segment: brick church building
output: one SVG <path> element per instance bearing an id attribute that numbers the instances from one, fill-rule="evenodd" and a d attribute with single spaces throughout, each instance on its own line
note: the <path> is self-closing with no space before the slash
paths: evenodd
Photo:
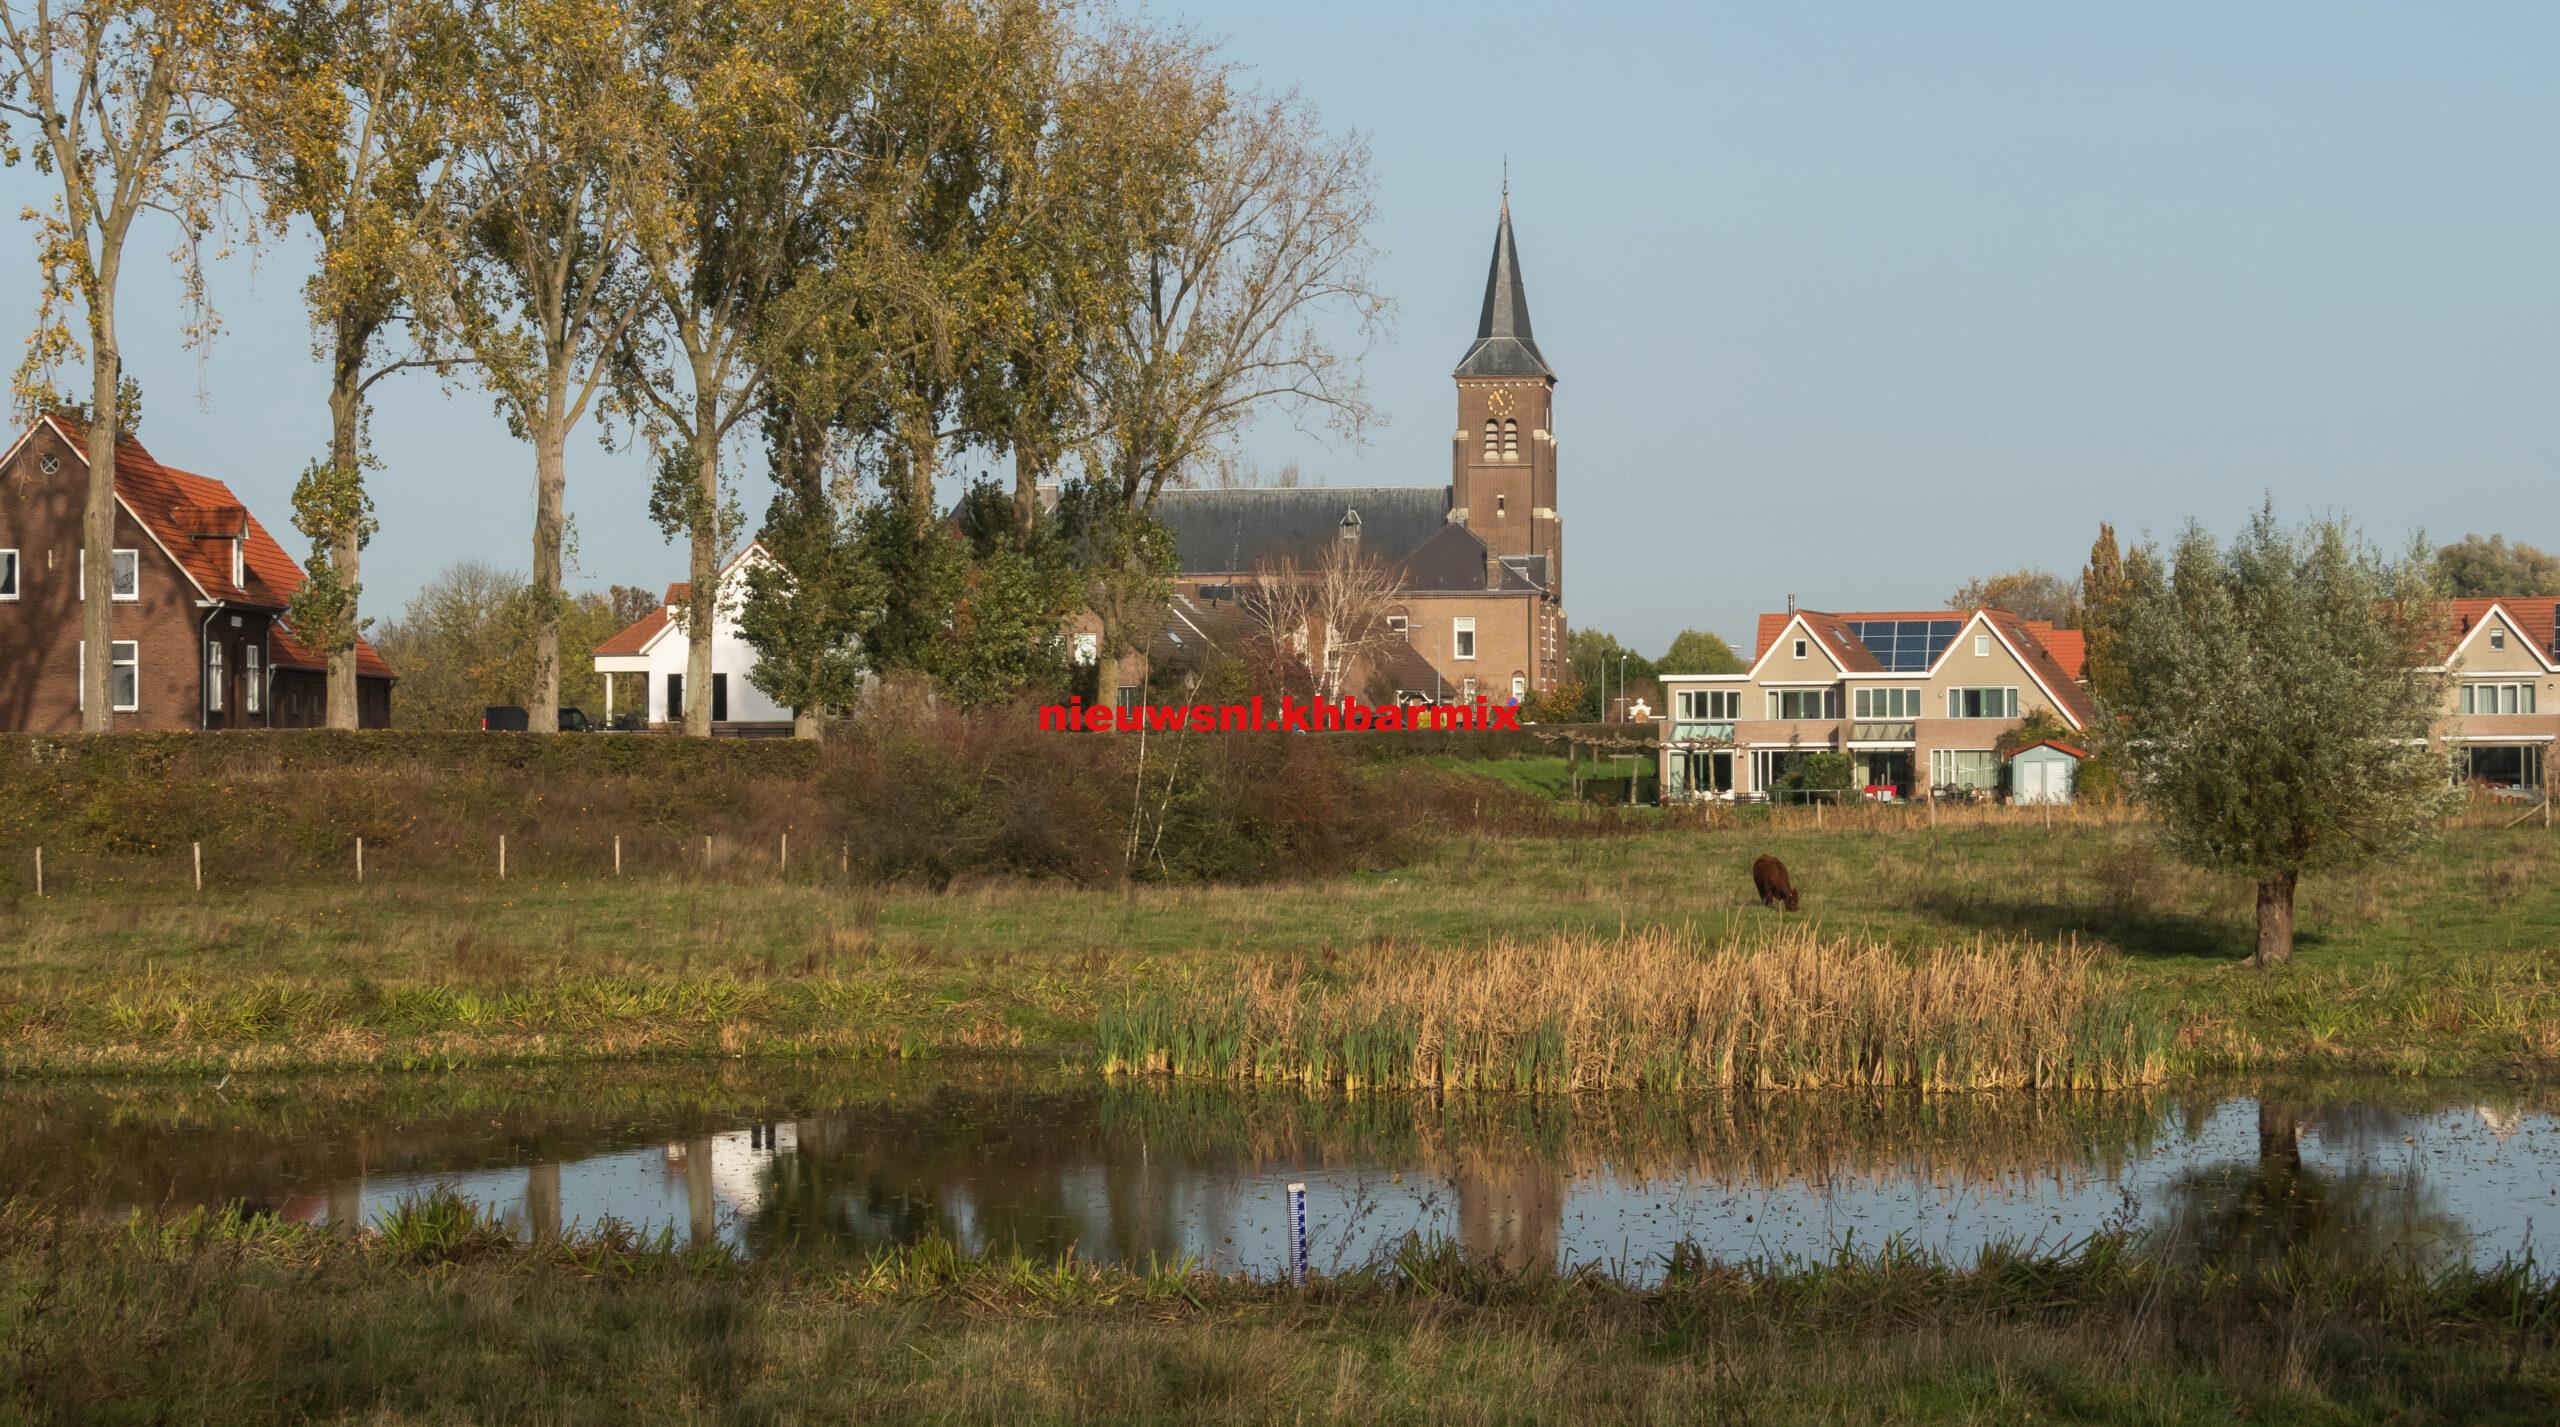
<path id="1" fill-rule="evenodd" d="M 1564 673 L 1566 632 L 1553 406 L 1557 377 L 1535 342 L 1506 194 L 1501 208 L 1476 335 L 1453 372 L 1456 412 L 1448 485 L 1202 489 L 1163 492 L 1152 510 L 1174 535 L 1178 560 L 1173 618 L 1147 656 L 1158 668 L 1236 635 L 1233 602 L 1243 584 L 1277 561 L 1318 561 L 1328 542 L 1350 538 L 1395 571 L 1397 588 L 1386 622 L 1403 640 L 1366 659 L 1373 667 L 1348 690 L 1368 697 L 1509 703 L 1552 687 Z M 1120 697 L 1132 697 L 1143 673 L 1123 668 Z"/>

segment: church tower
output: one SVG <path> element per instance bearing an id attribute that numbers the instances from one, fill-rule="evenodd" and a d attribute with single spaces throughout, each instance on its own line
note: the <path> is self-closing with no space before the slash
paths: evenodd
<path id="1" fill-rule="evenodd" d="M 1556 498 L 1556 448 L 1551 413 L 1556 378 L 1534 342 L 1505 188 L 1476 337 L 1454 372 L 1459 423 L 1453 444 L 1452 518 L 1468 527 L 1498 557 L 1529 557 L 1530 576 L 1544 586 L 1550 602 L 1561 603 L 1561 530 Z"/>

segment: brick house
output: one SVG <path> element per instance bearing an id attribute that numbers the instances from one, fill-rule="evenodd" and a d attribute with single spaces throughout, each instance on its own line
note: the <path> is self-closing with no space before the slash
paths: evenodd
<path id="1" fill-rule="evenodd" d="M 127 436 L 118 445 L 115 483 L 113 724 L 119 731 L 319 726 L 326 721 L 325 659 L 296 640 L 284 612 L 306 574 L 223 482 L 159 464 L 139 442 Z M 56 413 L 33 423 L 0 458 L 0 650 L 0 731 L 73 733 L 81 727 L 83 516 L 87 495 L 86 427 L 75 417 Z M 359 717 L 363 727 L 388 726 L 394 674 L 375 650 L 358 642 Z"/>
<path id="2" fill-rule="evenodd" d="M 2452 683 L 2434 737 L 2451 752 L 2455 779 L 2493 790 L 2530 791 L 2545 787 L 2549 749 L 2560 732 L 2560 629 L 2554 629 L 2560 604 L 2548 596 L 2463 599 L 2447 601 L 2444 669 Z"/>
<path id="3" fill-rule="evenodd" d="M 1856 785 L 1878 796 L 1914 797 L 1942 790 L 1987 793 L 2004 787 L 2000 738 L 2039 710 L 2051 712 L 2069 730 L 2086 729 L 2095 712 L 2081 680 L 2084 649 L 2081 633 L 1994 609 L 1968 611 L 1826 613 L 1802 609 L 1761 615 L 1752 665 L 1740 674 L 1659 676 L 1670 705 L 1661 717 L 1661 785 L 1666 800 L 1766 797 L 1802 757 L 1825 751 L 1853 755 Z M 2034 797 L 2068 798 L 2068 780 L 2046 785 L 2041 762 Z"/>
<path id="4" fill-rule="evenodd" d="M 1454 372 L 1457 417 L 1448 485 L 1163 491 L 1151 509 L 1175 536 L 1177 620 L 1212 627 L 1258 572 L 1281 560 L 1320 564 L 1332 542 L 1350 540 L 1397 572 L 1399 587 L 1385 617 L 1402 644 L 1373 654 L 1345 688 L 1372 698 L 1516 701 L 1554 686 L 1566 668 L 1561 539 L 1552 404 L 1557 378 L 1535 345 L 1506 197 L 1501 208 L 1476 336 Z M 1133 657 L 1106 671 L 1098 697 L 1134 699 L 1147 679 L 1147 661 Z"/>

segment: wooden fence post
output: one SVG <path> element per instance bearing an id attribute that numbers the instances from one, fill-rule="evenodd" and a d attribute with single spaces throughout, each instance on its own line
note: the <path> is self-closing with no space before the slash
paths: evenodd
<path id="1" fill-rule="evenodd" d="M 361 883 L 364 879 L 364 843 L 362 837 L 358 836 L 355 840 L 355 867 L 357 880 Z"/>
<path id="2" fill-rule="evenodd" d="M 786 830 L 780 836 L 779 873 L 787 878 L 788 862 L 788 835 Z"/>
<path id="3" fill-rule="evenodd" d="M 711 857 L 712 839 L 711 835 L 706 834 L 703 839 L 703 868 L 707 874 Z"/>
<path id="4" fill-rule="evenodd" d="M 202 889 L 201 854 L 201 841 L 192 841 L 191 846 L 192 873 L 194 890 L 200 893 Z"/>
<path id="5" fill-rule="evenodd" d="M 498 876 L 501 881 L 506 880 L 506 838 L 504 834 L 500 834 L 498 838 Z"/>
<path id="6" fill-rule="evenodd" d="M 44 874 L 42 850 L 40 845 L 34 848 L 35 893 L 38 898 L 44 897 Z"/>
<path id="7" fill-rule="evenodd" d="M 613 838 L 613 861 L 614 875 L 618 878 L 622 873 L 621 839 L 617 833 Z"/>

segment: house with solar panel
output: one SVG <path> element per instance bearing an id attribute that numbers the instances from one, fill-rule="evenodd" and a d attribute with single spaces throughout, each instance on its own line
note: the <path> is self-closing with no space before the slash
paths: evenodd
<path id="1" fill-rule="evenodd" d="M 2029 756 L 2025 773 L 2010 767 L 2000 748 L 2002 737 L 2038 711 L 2048 711 L 2070 732 L 2086 729 L 2095 713 L 2082 681 L 2082 634 L 1999 610 L 1831 613 L 1791 607 L 1761 615 L 1752 663 L 1740 674 L 1659 676 L 1669 705 L 1661 722 L 1661 784 L 1665 801 L 1767 798 L 1803 759 L 1817 753 L 1846 753 L 1853 759 L 1855 786 L 1874 799 L 2007 794 L 2025 801 L 2067 801 L 2081 747 L 2059 738 L 2016 753 Z"/>

